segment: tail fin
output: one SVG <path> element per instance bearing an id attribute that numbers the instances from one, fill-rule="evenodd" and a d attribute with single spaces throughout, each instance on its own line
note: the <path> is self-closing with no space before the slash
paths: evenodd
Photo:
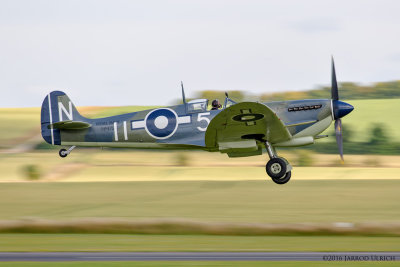
<path id="1" fill-rule="evenodd" d="M 84 120 L 84 117 L 80 115 L 76 108 L 69 98 L 64 92 L 58 91 L 53 91 L 46 96 L 42 104 L 41 111 L 41 130 L 42 136 L 47 143 L 54 145 L 60 145 L 61 143 L 60 129 L 55 129 L 52 124 L 62 121 L 72 121 L 76 120 L 80 121 Z"/>

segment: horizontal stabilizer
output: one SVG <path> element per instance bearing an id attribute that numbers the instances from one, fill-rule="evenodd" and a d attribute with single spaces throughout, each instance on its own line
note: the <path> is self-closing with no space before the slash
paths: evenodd
<path id="1" fill-rule="evenodd" d="M 85 122 L 79 121 L 74 121 L 68 120 L 66 121 L 62 121 L 58 122 L 48 125 L 48 128 L 51 129 L 51 128 L 56 129 L 60 129 L 77 130 L 84 129 L 92 127 L 91 126 L 91 124 Z"/>

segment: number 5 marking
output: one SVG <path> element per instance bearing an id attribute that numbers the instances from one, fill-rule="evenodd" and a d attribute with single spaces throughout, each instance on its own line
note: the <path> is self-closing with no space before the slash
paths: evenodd
<path id="1" fill-rule="evenodd" d="M 197 120 L 198 122 L 205 121 L 207 122 L 207 126 L 205 128 L 201 127 L 197 127 L 198 130 L 201 131 L 206 131 L 208 126 L 210 122 L 210 119 L 206 117 L 203 116 L 207 116 L 210 115 L 210 112 L 205 112 L 207 113 L 199 113 L 198 116 Z"/>

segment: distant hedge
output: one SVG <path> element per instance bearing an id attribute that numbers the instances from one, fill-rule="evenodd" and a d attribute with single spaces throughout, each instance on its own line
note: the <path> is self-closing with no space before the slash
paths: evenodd
<path id="1" fill-rule="evenodd" d="M 351 82 L 347 82 L 339 83 L 339 90 L 340 98 L 344 100 L 357 99 L 377 99 L 400 98 L 400 80 L 398 81 L 380 82 L 370 85 L 362 85 Z M 293 91 L 274 93 L 264 93 L 260 95 L 250 95 L 244 91 L 236 90 L 228 91 L 230 97 L 236 101 L 240 101 L 254 99 L 265 101 L 292 100 L 301 99 L 323 99 L 330 98 L 331 94 L 329 85 L 324 87 L 320 87 L 316 89 L 312 89 L 303 91 Z M 201 98 L 213 99 L 217 98 L 221 100 L 225 97 L 223 91 L 213 90 L 206 90 L 198 92 L 198 97 Z"/>

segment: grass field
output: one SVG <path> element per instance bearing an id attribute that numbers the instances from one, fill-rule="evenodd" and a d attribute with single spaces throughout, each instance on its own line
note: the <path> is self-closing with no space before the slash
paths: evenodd
<path id="1" fill-rule="evenodd" d="M 296 168 L 296 176 L 305 177 L 310 173 L 325 177 L 327 170 L 337 175 L 337 169 L 342 174 L 363 172 L 377 179 L 341 180 L 337 179 L 317 180 L 294 179 L 285 186 L 275 185 L 266 177 L 260 161 L 227 162 L 217 160 L 220 155 L 205 161 L 206 153 L 202 154 L 192 163 L 198 167 L 176 167 L 170 153 L 158 152 L 140 152 L 137 158 L 131 158 L 132 153 L 93 153 L 85 151 L 68 158 L 74 164 L 88 164 L 89 167 L 69 172 L 61 162 L 65 160 L 47 153 L 27 153 L 2 157 L 0 178 L 6 180 L 12 169 L 17 172 L 19 164 L 26 162 L 48 165 L 49 170 L 61 171 L 66 178 L 49 177 L 57 181 L 81 181 L 77 182 L 28 182 L 0 183 L 0 220 L 22 220 L 41 219 L 60 220 L 90 218 L 118 218 L 136 221 L 166 219 L 191 220 L 203 222 L 246 223 L 294 223 L 371 222 L 379 224 L 396 223 L 400 221 L 400 211 L 399 179 L 388 180 L 386 174 L 381 177 L 371 171 L 387 171 L 395 177 L 399 176 L 398 168 L 353 169 L 349 168 Z M 243 251 L 264 250 L 372 251 L 399 250 L 400 237 L 335 236 L 241 236 L 179 235 L 117 235 L 83 234 L 0 234 L 0 251 L 45 251 L 148 250 L 161 251 L 166 249 L 193 251 L 239 250 Z M 125 178 L 131 182 L 97 182 L 101 180 Z M 216 171 L 220 177 L 210 176 L 214 181 L 206 180 L 208 174 Z M 204 162 L 213 162 L 215 166 L 204 166 Z M 258 169 L 261 175 L 252 176 Z M 154 167 L 154 161 L 158 161 L 158 166 Z M 242 167 L 248 163 L 251 167 Z M 81 182 L 86 179 L 93 182 Z"/>
<path id="2" fill-rule="evenodd" d="M 228 158 L 225 154 L 203 152 L 161 151 L 115 150 L 87 149 L 76 148 L 68 158 L 60 158 L 56 150 L 15 154 L 0 154 L 0 182 L 26 181 L 24 169 L 28 165 L 34 165 L 39 168 L 42 181 L 79 181 L 83 182 L 98 181 L 142 181 L 175 180 L 179 181 L 198 180 L 257 180 L 271 182 L 265 172 L 266 155 L 243 158 Z M 284 151 L 279 154 L 287 159 L 295 166 L 292 175 L 292 180 L 335 179 L 400 179 L 400 156 L 345 155 L 345 165 L 339 165 L 339 155 L 328 155 L 308 154 L 312 159 L 313 167 L 298 167 L 299 154 L 295 154 L 300 150 Z"/>
<path id="3" fill-rule="evenodd" d="M 22 139 L 39 133 L 40 125 L 40 108 L 0 108 L 0 148 L 5 147 L 16 144 Z"/>
<path id="4" fill-rule="evenodd" d="M 192 262 L 188 261 L 178 262 L 174 261 L 166 262 L 155 261 L 157 262 L 57 262 L 57 266 L 74 267 L 88 266 L 111 267 L 123 267 L 127 266 L 144 267 L 163 266 L 167 267 L 184 266 L 246 266 L 254 267 L 269 266 L 284 267 L 295 266 L 304 267 L 302 266 L 311 267 L 323 267 L 327 266 L 332 267 L 342 266 L 357 267 L 384 266 L 398 266 L 398 262 L 257 262 L 251 261 L 243 262 L 210 262 L 206 261 L 202 262 Z M 41 267 L 54 266 L 54 263 L 42 262 L 19 262 L 1 263 L 0 261 L 0 266 L 11 266 L 13 267 L 17 266 L 30 267 Z"/>
<path id="5" fill-rule="evenodd" d="M 354 132 L 354 137 L 352 141 L 358 142 L 363 141 L 368 141 L 369 134 L 371 129 L 374 124 L 379 124 L 383 125 L 390 140 L 397 142 L 400 142 L 400 121 L 397 110 L 400 105 L 400 99 L 381 99 L 377 100 L 351 100 L 347 101 L 355 107 L 352 113 L 342 119 L 345 126 L 349 125 Z"/>
<path id="6" fill-rule="evenodd" d="M 97 218 L 155 219 L 178 218 L 206 222 L 294 223 L 299 222 L 317 223 L 322 222 L 400 222 L 400 195 L 398 191 L 400 180 L 309 180 L 299 181 L 295 180 L 284 186 L 277 186 L 271 182 L 261 181 L 172 181 L 132 182 L 50 183 L 2 183 L 0 187 L 0 212 L 2 220 L 13 219 L 36 218 L 60 220 L 64 219 Z"/>
<path id="7" fill-rule="evenodd" d="M 400 237 L 352 237 L 318 236 L 223 236 L 197 235 L 120 235 L 98 234 L 0 234 L 0 251 L 16 252 L 39 251 L 88 251 L 92 252 L 103 251 L 215 251 L 238 251 L 242 252 L 251 251 L 350 251 L 400 251 L 399 245 Z"/>

